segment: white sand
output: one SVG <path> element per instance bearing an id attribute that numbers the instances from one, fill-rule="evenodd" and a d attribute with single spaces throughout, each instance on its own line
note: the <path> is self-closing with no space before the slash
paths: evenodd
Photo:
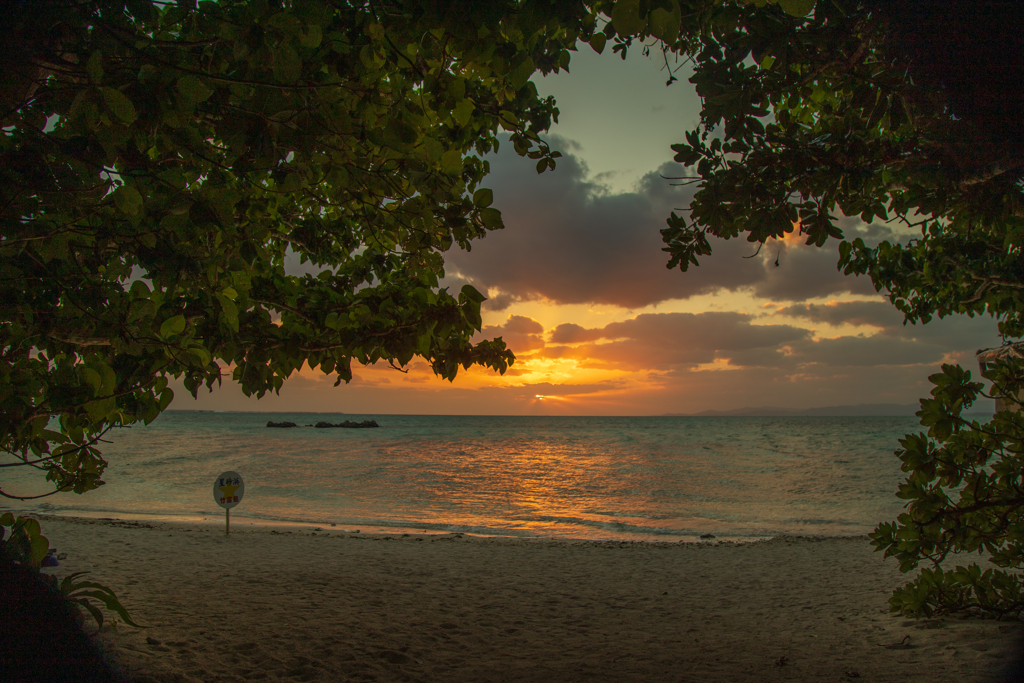
<path id="1" fill-rule="evenodd" d="M 240 524 L 226 538 L 221 527 L 158 522 L 146 523 L 51 517 L 42 519 L 44 533 L 66 558 L 59 572 L 84 571 L 114 589 L 145 630 L 104 627 L 101 637 L 118 662 L 141 681 L 610 681 L 995 681 L 1022 635 L 1019 623 L 951 618 L 917 622 L 888 615 L 888 594 L 907 579 L 863 539 L 783 539 L 747 545 L 633 544 L 506 540 L 448 536 L 387 537 L 345 533 L 335 529 L 278 531 Z"/>

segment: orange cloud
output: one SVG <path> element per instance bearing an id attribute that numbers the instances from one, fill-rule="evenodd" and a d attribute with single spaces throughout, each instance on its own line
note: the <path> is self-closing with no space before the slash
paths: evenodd
<path id="1" fill-rule="evenodd" d="M 717 357 L 730 357 L 735 353 L 757 350 L 776 350 L 783 344 L 807 338 L 810 334 L 807 330 L 787 325 L 752 325 L 752 316 L 730 312 L 709 312 L 698 314 L 682 313 L 644 314 L 628 321 L 613 323 L 599 329 L 587 329 L 574 325 L 559 325 L 551 334 L 552 341 L 564 344 L 547 350 L 555 357 L 572 358 L 627 370 L 691 367 L 714 362 Z"/>
<path id="2" fill-rule="evenodd" d="M 540 323 L 528 317 L 511 314 L 503 325 L 492 325 L 484 326 L 479 336 L 486 339 L 501 337 L 508 347 L 518 354 L 536 350 L 544 347 L 544 341 L 542 336 L 544 329 Z"/>
<path id="3" fill-rule="evenodd" d="M 338 412 L 353 414 L 655 414 L 764 405 L 803 407 L 881 402 L 911 403 L 928 391 L 926 379 L 942 361 L 972 362 L 964 348 L 996 345 L 992 320 L 956 318 L 919 326 L 902 326 L 881 302 L 839 302 L 834 304 L 791 306 L 768 316 L 730 311 L 651 313 L 592 327 L 569 323 L 547 325 L 527 315 L 514 315 L 483 329 L 480 338 L 502 337 L 517 354 L 517 361 L 504 376 L 478 367 L 460 373 L 453 384 L 434 376 L 426 362 L 416 359 L 403 374 L 383 363 L 368 367 L 355 366 L 351 384 L 333 387 L 335 378 L 305 367 L 285 383 L 280 396 L 269 396 L 258 402 L 245 398 L 231 381 L 215 394 L 202 394 L 195 402 L 177 384 L 174 408 Z M 793 324 L 797 319 L 875 327 L 876 334 L 839 334 L 832 338 L 816 338 L 813 332 Z M 542 314 L 544 320 L 559 320 L 557 305 Z M 782 319 L 788 324 L 764 324 Z"/>

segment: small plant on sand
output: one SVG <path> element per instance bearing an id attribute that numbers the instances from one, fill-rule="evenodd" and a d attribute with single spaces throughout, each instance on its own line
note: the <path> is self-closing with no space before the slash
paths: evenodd
<path id="1" fill-rule="evenodd" d="M 102 612 L 93 600 L 97 601 L 117 615 L 111 619 L 111 623 L 115 630 L 119 619 L 124 623 L 137 628 L 144 628 L 134 622 L 113 591 L 109 588 L 96 582 L 80 580 L 77 578 L 89 572 L 76 572 L 64 578 L 58 586 L 58 590 L 71 601 L 87 611 L 96 621 L 98 628 L 102 628 L 104 617 Z"/>
<path id="2" fill-rule="evenodd" d="M 910 572 L 922 562 L 931 563 L 914 580 L 894 592 L 889 602 L 892 612 L 920 618 L 958 612 L 1000 617 L 1018 617 L 1024 613 L 1024 420 L 1019 395 L 1024 382 L 1024 360 L 1000 360 L 981 374 L 993 382 L 993 396 L 1004 398 L 1007 408 L 996 413 L 986 424 L 962 416 L 983 393 L 983 383 L 972 381 L 970 372 L 959 366 L 943 365 L 942 372 L 931 376 L 933 398 L 921 400 L 920 421 L 928 432 L 904 436 L 896 453 L 908 478 L 900 485 L 897 496 L 908 501 L 905 512 L 894 522 L 880 524 L 871 536 L 874 547 L 899 560 L 901 572 Z M 983 568 L 976 563 L 955 567 L 941 566 L 950 555 L 978 552 L 996 567 Z"/>
<path id="3" fill-rule="evenodd" d="M 56 577 L 39 573 L 42 562 L 49 550 L 49 541 L 42 533 L 38 520 L 20 516 L 16 518 L 11 512 L 0 515 L 0 555 L 5 555 L 7 560 L 34 570 L 42 580 L 46 581 L 67 600 L 90 614 L 96 622 L 98 628 L 102 628 L 105 616 L 94 601 L 120 617 L 121 621 L 135 627 L 141 627 L 133 621 L 113 590 L 97 582 L 79 580 L 86 572 L 76 572 L 58 581 Z"/>

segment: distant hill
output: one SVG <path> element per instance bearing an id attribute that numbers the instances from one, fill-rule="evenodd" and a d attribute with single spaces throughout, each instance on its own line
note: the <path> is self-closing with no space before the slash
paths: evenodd
<path id="1" fill-rule="evenodd" d="M 672 413 L 665 416 L 690 416 L 701 417 L 724 416 L 776 417 L 801 416 L 858 416 L 913 417 L 920 408 L 919 404 L 868 404 L 820 407 L 805 409 L 795 409 L 765 406 L 759 407 L 750 407 L 727 410 L 711 410 L 693 414 Z"/>
<path id="2" fill-rule="evenodd" d="M 822 407 L 805 409 L 794 409 L 768 406 L 739 408 L 730 410 L 712 410 L 689 414 L 681 413 L 666 413 L 661 416 L 681 416 L 704 417 L 730 416 L 775 417 L 823 416 L 834 417 L 848 416 L 853 417 L 913 417 L 920 408 L 919 404 L 866 404 Z M 981 400 L 971 408 L 970 412 L 964 413 L 964 417 L 990 417 L 994 410 L 994 402 L 989 400 Z"/>

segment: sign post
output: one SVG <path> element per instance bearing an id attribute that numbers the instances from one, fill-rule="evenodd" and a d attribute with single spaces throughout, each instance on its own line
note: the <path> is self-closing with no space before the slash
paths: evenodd
<path id="1" fill-rule="evenodd" d="M 215 502 L 226 511 L 226 525 L 225 530 L 226 536 L 230 531 L 230 509 L 240 502 L 244 493 L 244 483 L 242 478 L 237 472 L 227 471 L 218 476 L 214 483 L 213 494 Z"/>

